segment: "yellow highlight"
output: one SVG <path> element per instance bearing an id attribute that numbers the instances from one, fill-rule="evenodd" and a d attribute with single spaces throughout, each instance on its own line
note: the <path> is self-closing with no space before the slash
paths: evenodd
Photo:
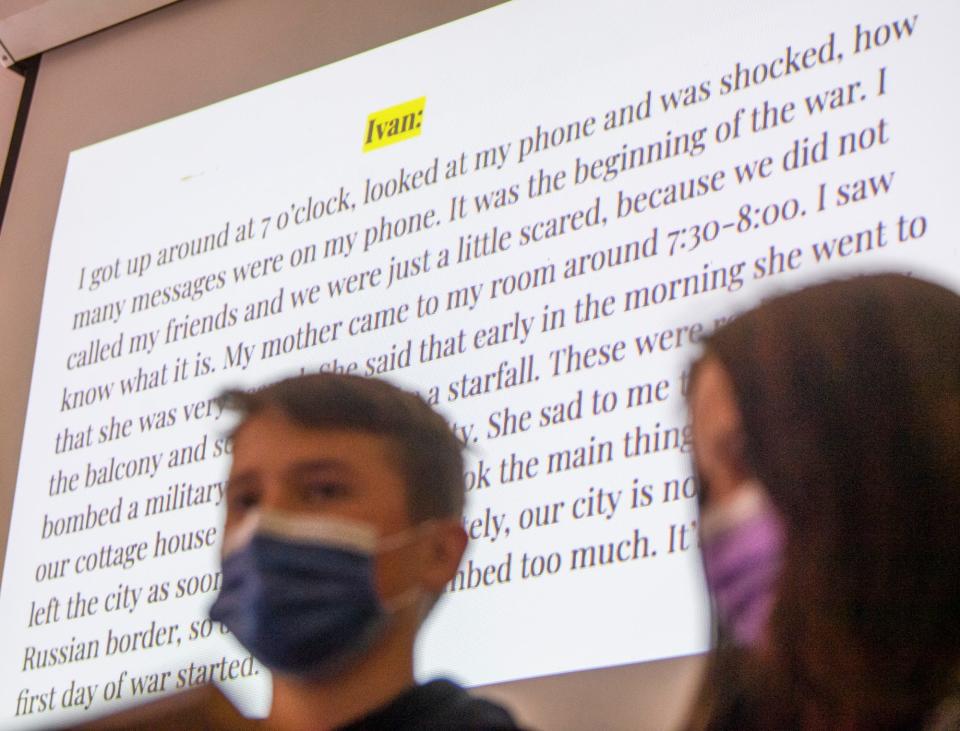
<path id="1" fill-rule="evenodd" d="M 426 97 L 421 97 L 371 113 L 367 119 L 363 141 L 362 151 L 366 152 L 387 146 L 408 139 L 419 136 L 421 132 Z"/>

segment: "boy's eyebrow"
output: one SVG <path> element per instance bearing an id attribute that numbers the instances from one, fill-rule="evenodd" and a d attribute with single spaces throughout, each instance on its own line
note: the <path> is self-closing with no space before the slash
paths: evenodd
<path id="1" fill-rule="evenodd" d="M 246 471 L 233 475 L 229 475 L 226 482 L 227 489 L 234 487 L 241 486 L 245 483 L 250 483 L 253 479 L 254 475 L 252 470 L 246 470 Z"/>
<path id="2" fill-rule="evenodd" d="M 307 460 L 297 462 L 288 468 L 288 472 L 294 475 L 327 471 L 351 474 L 355 471 L 353 466 L 349 462 L 335 458 L 319 458 L 321 459 Z"/>
<path id="3" fill-rule="evenodd" d="M 331 473 L 341 476 L 354 476 L 356 469 L 347 461 L 335 458 L 320 458 L 316 459 L 298 461 L 284 470 L 289 477 L 300 478 L 318 473 Z M 251 467 L 237 474 L 229 476 L 227 482 L 227 489 L 234 488 L 241 488 L 245 485 L 256 481 L 256 467 Z"/>

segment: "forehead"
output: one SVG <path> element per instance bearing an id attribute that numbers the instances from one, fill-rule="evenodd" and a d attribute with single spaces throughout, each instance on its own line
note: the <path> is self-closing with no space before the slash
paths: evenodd
<path id="1" fill-rule="evenodd" d="M 231 478 L 250 476 L 281 489 L 295 479 L 325 475 L 348 481 L 356 488 L 357 502 L 369 501 L 393 508 L 406 504 L 406 486 L 395 444 L 388 436 L 348 429 L 307 427 L 295 423 L 276 410 L 267 410 L 247 417 L 235 432 L 233 438 L 233 457 L 230 470 Z"/>

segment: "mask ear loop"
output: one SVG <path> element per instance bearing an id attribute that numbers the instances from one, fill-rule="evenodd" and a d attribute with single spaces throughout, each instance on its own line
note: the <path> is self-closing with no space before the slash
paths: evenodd
<path id="1" fill-rule="evenodd" d="M 254 510 L 244 517 L 240 523 L 224 536 L 221 548 L 221 555 L 225 557 L 242 548 L 251 541 L 259 526 L 261 519 L 260 511 Z"/>
<path id="2" fill-rule="evenodd" d="M 380 554 L 392 551 L 414 542 L 427 532 L 435 527 L 436 519 L 428 519 L 415 525 L 388 536 L 383 537 L 378 540 L 375 553 Z M 425 593 L 420 585 L 415 585 L 388 599 L 381 600 L 384 608 L 391 615 L 417 603 Z"/>
<path id="3" fill-rule="evenodd" d="M 381 602 L 386 612 L 390 614 L 395 614 L 417 603 L 425 593 L 421 586 L 413 586 L 408 589 L 395 596 Z"/>
<path id="4" fill-rule="evenodd" d="M 375 550 L 377 554 L 389 552 L 395 550 L 415 541 L 428 531 L 433 529 L 436 523 L 435 519 L 431 518 L 387 536 L 381 537 L 377 540 L 377 544 Z"/>
<path id="5" fill-rule="evenodd" d="M 764 511 L 770 505 L 770 500 L 763 485 L 758 480 L 752 479 L 742 483 L 729 501 L 717 506 L 709 506 L 701 512 L 699 519 L 701 540 L 709 541 L 727 532 L 733 527 L 743 523 Z"/>

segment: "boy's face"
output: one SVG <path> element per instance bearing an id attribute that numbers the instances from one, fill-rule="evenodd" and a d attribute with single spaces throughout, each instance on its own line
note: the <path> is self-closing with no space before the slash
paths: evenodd
<path id="1" fill-rule="evenodd" d="M 405 480 L 399 471 L 389 438 L 360 431 L 306 428 L 295 424 L 278 412 L 268 410 L 249 417 L 235 434 L 227 497 L 226 533 L 234 529 L 251 510 L 260 509 L 341 517 L 365 523 L 375 528 L 381 537 L 391 536 L 411 527 Z M 384 601 L 417 585 L 434 592 L 442 588 L 422 574 L 424 543 L 413 536 L 410 542 L 398 548 L 378 554 L 375 559 L 377 590 Z"/>

